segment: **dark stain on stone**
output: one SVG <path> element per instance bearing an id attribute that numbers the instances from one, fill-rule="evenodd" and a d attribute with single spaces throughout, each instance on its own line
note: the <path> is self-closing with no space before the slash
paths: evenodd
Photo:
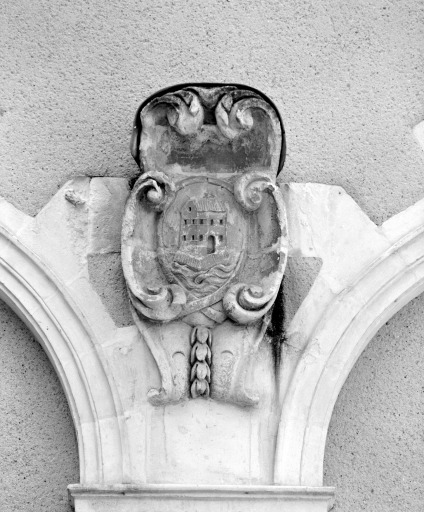
<path id="1" fill-rule="evenodd" d="M 278 369 L 281 359 L 281 349 L 282 345 L 286 339 L 284 324 L 285 319 L 284 316 L 284 309 L 283 305 L 284 297 L 283 289 L 284 285 L 284 275 L 275 301 L 270 313 L 271 315 L 271 320 L 268 326 L 267 335 L 271 341 L 273 352 L 275 367 Z"/>

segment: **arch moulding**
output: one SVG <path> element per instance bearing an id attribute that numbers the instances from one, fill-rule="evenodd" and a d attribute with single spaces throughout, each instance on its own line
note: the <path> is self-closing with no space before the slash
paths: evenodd
<path id="1" fill-rule="evenodd" d="M 86 484 L 103 482 L 108 483 L 122 480 L 122 452 L 117 410 L 110 383 L 106 375 L 104 364 L 95 346 L 95 336 L 85 320 L 84 315 L 73 301 L 65 287 L 41 259 L 19 241 L 17 232 L 13 233 L 5 224 L 18 216 L 25 226 L 34 229 L 35 221 L 16 212 L 10 206 L 2 203 L 2 214 L 5 210 L 9 213 L 0 217 L 0 299 L 5 301 L 25 323 L 40 343 L 47 354 L 60 380 L 67 398 L 76 432 L 78 444 L 81 482 Z"/>
<path id="2" fill-rule="evenodd" d="M 80 482 L 69 487 L 77 512 L 107 511 L 112 507 L 118 512 L 157 510 L 206 511 L 221 510 L 223 499 L 238 511 L 280 510 L 282 502 L 289 512 L 325 512 L 330 505 L 333 489 L 323 487 L 323 463 L 327 431 L 336 399 L 353 365 L 380 326 L 424 289 L 424 200 L 377 227 L 340 187 L 311 184 L 279 185 L 286 203 L 290 258 L 321 258 L 322 268 L 290 324 L 282 353 L 278 394 L 270 416 L 270 401 L 251 408 L 199 399 L 158 407 L 147 400 L 148 391 L 159 383 L 159 373 L 145 341 L 133 325 L 117 328 L 91 283 L 86 264 L 90 255 L 119 254 L 121 221 L 128 192 L 127 180 L 115 178 L 78 178 L 66 184 L 33 220 L 0 199 L 0 297 L 23 319 L 45 349 L 61 381 L 69 403 L 77 434 L 80 463 Z M 269 438 L 278 441 L 263 449 L 264 424 Z"/>
<path id="3" fill-rule="evenodd" d="M 322 269 L 313 287 L 294 318 L 289 330 L 288 345 L 285 349 L 286 359 L 282 364 L 282 370 L 286 375 L 281 384 L 282 410 L 278 435 L 275 468 L 275 482 L 296 485 L 320 486 L 323 482 L 323 469 L 325 448 L 328 429 L 334 407 L 341 389 L 356 361 L 379 329 L 386 322 L 405 305 L 424 291 L 424 200 L 388 220 L 379 228 L 360 215 L 358 207 L 355 224 L 358 229 L 350 244 L 346 245 L 347 260 L 338 265 L 334 258 L 340 258 L 340 253 L 331 256 L 329 251 L 321 247 L 313 235 L 310 239 L 315 255 L 323 259 Z M 295 227 L 300 223 L 296 212 L 292 210 L 294 232 L 299 234 L 296 247 L 305 253 L 308 249 Z M 341 223 L 340 228 L 350 231 L 348 221 Z M 337 228 L 332 233 L 336 237 L 342 233 Z M 285 192 L 290 196 L 293 192 L 289 189 Z M 312 214 L 312 208 L 306 215 Z"/>

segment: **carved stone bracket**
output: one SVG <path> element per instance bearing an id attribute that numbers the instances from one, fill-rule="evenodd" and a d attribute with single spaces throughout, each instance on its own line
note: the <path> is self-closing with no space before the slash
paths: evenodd
<path id="1" fill-rule="evenodd" d="M 136 323 L 155 357 L 162 379 L 161 389 L 151 391 L 153 403 L 168 403 L 186 398 L 209 397 L 245 405 L 257 403 L 261 390 L 249 390 L 254 357 L 264 334 L 262 320 L 272 307 L 280 286 L 286 263 L 287 235 L 284 202 L 274 182 L 284 160 L 284 133 L 279 115 L 269 100 L 257 91 L 234 86 L 201 87 L 193 85 L 163 93 L 148 100 L 137 111 L 131 145 L 132 154 L 140 166 L 141 174 L 128 199 L 122 233 L 122 250 L 123 266 Z"/>

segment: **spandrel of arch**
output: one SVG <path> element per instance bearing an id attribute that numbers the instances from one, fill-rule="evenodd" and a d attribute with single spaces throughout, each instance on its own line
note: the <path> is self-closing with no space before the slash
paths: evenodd
<path id="1" fill-rule="evenodd" d="M 305 343 L 305 349 L 301 352 L 284 398 L 278 436 L 275 469 L 275 482 L 279 484 L 318 486 L 323 484 L 323 468 L 326 438 L 334 406 L 341 389 L 356 361 L 381 326 L 410 301 L 424 292 L 424 226 L 422 222 L 424 201 L 420 201 L 383 224 L 380 232 L 389 244 L 372 262 L 362 268 L 346 286 L 330 300 L 312 328 Z M 311 301 L 316 300 L 313 294 L 307 298 Z"/>

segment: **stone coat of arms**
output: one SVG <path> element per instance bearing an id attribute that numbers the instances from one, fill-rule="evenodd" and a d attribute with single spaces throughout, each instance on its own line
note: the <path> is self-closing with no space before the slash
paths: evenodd
<path id="1" fill-rule="evenodd" d="M 284 161 L 285 147 L 282 123 L 274 106 L 263 94 L 249 88 L 231 85 L 198 86 L 191 85 L 166 90 L 144 102 L 137 111 L 131 144 L 132 155 L 140 166 L 141 174 L 131 192 L 124 217 L 122 237 L 122 261 L 135 321 L 157 363 L 162 381 L 160 389 L 151 389 L 150 400 L 157 405 L 189 398 L 208 397 L 247 406 L 257 403 L 262 391 L 251 386 L 257 359 L 272 358 L 271 350 L 260 351 L 272 307 L 279 290 L 286 263 L 287 239 L 284 205 L 275 181 Z"/>

